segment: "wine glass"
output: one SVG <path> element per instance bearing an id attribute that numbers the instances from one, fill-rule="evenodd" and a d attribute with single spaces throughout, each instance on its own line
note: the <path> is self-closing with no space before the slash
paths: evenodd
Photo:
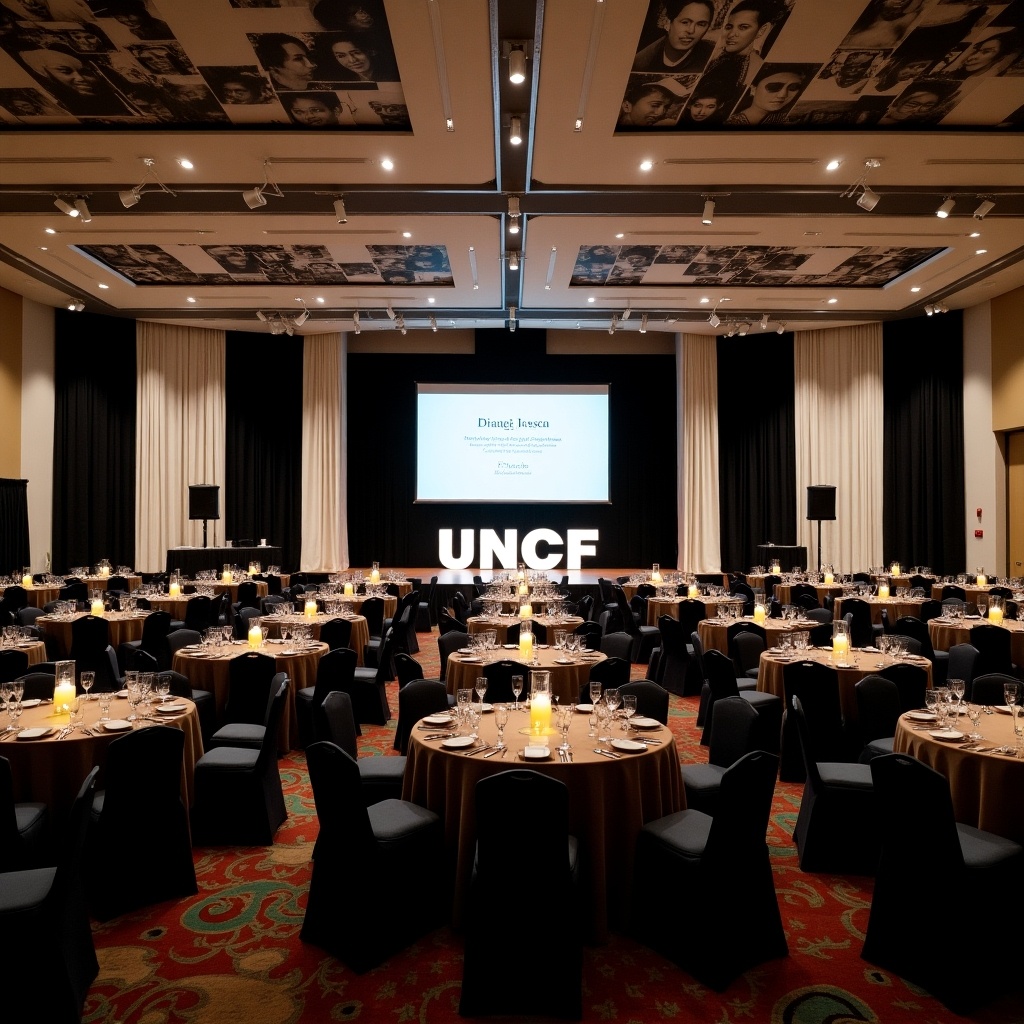
<path id="1" fill-rule="evenodd" d="M 980 732 L 980 718 L 982 711 L 981 705 L 969 702 L 967 705 L 967 714 L 971 724 L 971 731 L 968 738 L 973 744 L 978 744 L 983 740 L 983 736 Z"/>
<path id="2" fill-rule="evenodd" d="M 83 691 L 86 700 L 90 700 L 89 692 L 94 684 L 95 678 L 95 673 L 91 671 L 84 671 L 80 673 L 80 685 Z"/>
<path id="3" fill-rule="evenodd" d="M 484 676 L 477 676 L 475 682 L 475 691 L 480 705 L 483 705 L 484 699 L 487 689 L 488 679 Z"/>
<path id="4" fill-rule="evenodd" d="M 513 675 L 511 678 L 511 686 L 515 703 L 514 710 L 519 712 L 518 704 L 519 698 L 523 692 L 524 682 L 524 677 L 521 675 Z"/>
<path id="5" fill-rule="evenodd" d="M 12 681 L 12 696 L 15 702 L 20 703 L 24 696 L 24 681 L 21 679 L 16 679 Z"/>
<path id="6" fill-rule="evenodd" d="M 612 717 L 615 717 L 615 713 L 620 705 L 620 698 L 618 688 L 611 687 L 604 690 L 604 702 L 608 707 Z"/>
<path id="7" fill-rule="evenodd" d="M 1015 706 L 1017 702 L 1018 686 L 1017 682 L 1005 682 L 1003 687 L 1005 703 L 1011 708 L 1011 714 L 1015 715 Z"/>
<path id="8" fill-rule="evenodd" d="M 160 699 L 161 704 L 169 698 L 170 690 L 170 678 L 164 673 L 159 673 L 156 678 L 156 691 Z"/>
<path id="9" fill-rule="evenodd" d="M 637 696 L 633 694 L 622 695 L 622 712 L 625 719 L 623 727 L 623 731 L 628 734 L 630 730 L 630 719 L 636 714 L 637 708 Z"/>
<path id="10" fill-rule="evenodd" d="M 962 679 L 951 678 L 946 680 L 946 685 L 950 692 L 951 697 L 955 697 L 957 702 L 956 717 L 959 717 L 963 698 L 965 690 L 965 681 Z"/>
<path id="11" fill-rule="evenodd" d="M 571 704 L 566 706 L 558 708 L 559 715 L 559 719 L 558 723 L 562 738 L 562 742 L 558 749 L 562 751 L 567 752 L 570 748 L 568 740 L 568 736 L 575 708 Z"/>
<path id="12" fill-rule="evenodd" d="M 11 681 L 4 681 L 0 686 L 0 698 L 4 701 L 6 710 L 9 712 L 12 698 L 13 687 Z M 9 724 L 6 731 L 10 731 L 11 727 Z"/>
<path id="13" fill-rule="evenodd" d="M 595 706 L 598 719 L 598 739 L 602 742 L 607 742 L 611 739 L 608 734 L 609 730 L 609 725 L 612 715 L 612 710 L 608 705 L 604 699 Z"/>
<path id="14" fill-rule="evenodd" d="M 505 749 L 505 745 L 503 739 L 503 734 L 508 722 L 510 710 L 507 704 L 496 704 L 494 710 L 498 741 L 496 745 L 498 749 Z"/>
<path id="15" fill-rule="evenodd" d="M 602 683 L 598 680 L 591 679 L 589 683 L 589 690 L 592 704 L 596 706 L 602 698 Z"/>

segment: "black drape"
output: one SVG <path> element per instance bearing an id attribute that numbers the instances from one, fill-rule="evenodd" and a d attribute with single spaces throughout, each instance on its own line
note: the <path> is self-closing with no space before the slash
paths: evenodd
<path id="1" fill-rule="evenodd" d="M 719 491 L 722 570 L 743 571 L 756 562 L 758 544 L 794 544 L 796 540 L 796 484 L 793 335 L 771 337 L 717 339 L 719 450 Z"/>
<path id="2" fill-rule="evenodd" d="M 966 566 L 964 469 L 963 364 L 962 315 L 958 310 L 945 315 L 890 322 L 883 324 L 884 456 L 883 538 L 885 561 L 898 560 L 904 565 L 927 565 L 941 573 L 962 572 Z"/>
<path id="3" fill-rule="evenodd" d="M 52 568 L 60 573 L 72 565 L 93 565 L 103 557 L 115 564 L 133 565 L 135 555 L 136 331 L 135 320 L 57 310 L 55 320 L 55 391 Z"/>
<path id="4" fill-rule="evenodd" d="M 282 548 L 282 568 L 297 570 L 301 552 L 301 489 L 303 346 L 301 337 L 281 337 L 239 332 L 226 332 L 225 403 L 226 412 L 225 447 L 226 477 L 222 507 L 226 537 L 236 541 L 248 539 L 258 544 L 261 538 Z"/>
<path id="5" fill-rule="evenodd" d="M 676 563 L 676 376 L 674 355 L 547 355 L 543 330 L 477 331 L 475 355 L 349 354 L 347 387 L 348 459 L 348 533 L 351 564 L 363 566 L 376 559 L 385 565 L 429 566 L 438 565 L 438 530 L 455 529 L 455 555 L 460 554 L 460 529 L 516 529 L 520 543 L 529 530 L 547 526 L 566 539 L 568 529 L 598 529 L 597 555 L 583 563 L 602 567 Z M 417 382 L 609 383 L 610 505 L 415 503 L 416 448 L 415 387 Z M 477 548 L 472 566 L 479 565 Z"/>
<path id="6" fill-rule="evenodd" d="M 20 576 L 22 570 L 30 564 L 30 541 L 27 496 L 27 480 L 0 478 L 0 573 L 13 573 Z"/>

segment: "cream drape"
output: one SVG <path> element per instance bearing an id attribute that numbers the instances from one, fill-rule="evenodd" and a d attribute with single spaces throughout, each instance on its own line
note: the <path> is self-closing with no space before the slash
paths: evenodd
<path id="1" fill-rule="evenodd" d="M 810 566 L 818 565 L 817 522 L 806 520 L 806 486 L 818 484 L 836 485 L 836 521 L 822 521 L 822 564 L 832 564 L 837 572 L 854 572 L 883 561 L 883 414 L 882 331 L 880 323 L 796 333 L 794 343 L 797 521 L 798 544 L 807 545 Z"/>
<path id="2" fill-rule="evenodd" d="M 300 567 L 303 571 L 328 571 L 349 567 L 346 521 L 346 440 L 343 411 L 344 369 L 347 350 L 344 337 L 337 333 L 305 337 L 304 342 L 302 425 L 302 536 Z"/>
<path id="3" fill-rule="evenodd" d="M 183 545 L 202 545 L 202 522 L 188 520 L 188 484 L 213 484 L 223 487 L 225 476 L 225 331 L 138 321 L 137 326 L 136 564 L 140 571 L 159 571 L 165 568 L 167 548 Z M 211 546 L 222 543 L 223 519 L 209 521 Z M 220 496 L 222 516 L 224 509 L 223 489 Z"/>
<path id="4" fill-rule="evenodd" d="M 686 334 L 677 337 L 676 344 L 679 404 L 677 434 L 680 457 L 677 471 L 678 507 L 678 569 L 694 572 L 713 572 L 721 570 L 719 500 L 717 338 L 707 336 Z"/>

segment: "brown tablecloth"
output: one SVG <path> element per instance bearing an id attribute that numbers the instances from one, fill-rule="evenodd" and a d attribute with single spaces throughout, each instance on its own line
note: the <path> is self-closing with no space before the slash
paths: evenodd
<path id="1" fill-rule="evenodd" d="M 366 598 L 365 596 L 359 595 L 348 595 L 350 596 L 337 595 L 337 599 L 344 601 L 350 608 L 353 614 L 359 613 Z M 392 595 L 386 595 L 383 597 L 384 603 L 384 618 L 393 618 L 397 610 L 398 598 Z"/>
<path id="2" fill-rule="evenodd" d="M 775 694 L 785 701 L 783 677 L 785 665 L 793 661 L 815 661 L 837 668 L 842 712 L 847 721 L 857 722 L 859 716 L 854 686 L 860 679 L 895 663 L 893 658 L 878 653 L 857 649 L 852 649 L 844 667 L 835 666 L 830 651 L 812 650 L 801 652 L 800 657 L 788 657 L 784 659 L 776 655 L 770 649 L 760 657 L 757 690 Z M 931 662 L 926 658 L 911 657 L 903 660 L 927 669 L 927 688 L 933 687 Z"/>
<path id="3" fill-rule="evenodd" d="M 116 650 L 120 643 L 137 640 L 141 640 L 146 613 L 108 612 L 103 617 L 107 620 L 109 642 Z M 35 623 L 45 634 L 54 637 L 63 657 L 67 657 L 71 649 L 73 621 L 86 617 L 90 613 L 82 612 L 68 619 L 59 619 L 52 616 L 40 616 Z"/>
<path id="4" fill-rule="evenodd" d="M 284 652 L 293 649 L 282 642 L 262 645 L 259 652 L 275 657 L 277 671 L 287 673 L 291 683 L 278 737 L 278 749 L 282 754 L 300 745 L 296 707 L 296 690 L 315 685 L 318 661 L 328 649 L 327 645 L 318 643 L 311 649 L 289 654 Z M 185 675 L 189 680 L 193 688 L 206 690 L 215 694 L 218 723 L 221 721 L 228 696 L 231 660 L 248 652 L 249 648 L 244 644 L 232 644 L 212 647 L 213 656 L 181 650 L 174 655 L 172 669 Z"/>
<path id="5" fill-rule="evenodd" d="M 83 579 L 90 591 L 95 589 L 104 591 L 107 589 L 109 577 L 101 576 L 85 576 Z M 142 577 L 139 575 L 128 575 L 127 578 L 129 592 L 133 591 L 142 585 Z"/>
<path id="6" fill-rule="evenodd" d="M 516 617 L 504 617 L 500 619 L 491 619 L 480 616 L 474 616 L 466 620 L 470 634 L 477 634 L 492 629 L 497 629 L 497 642 L 503 645 L 506 641 L 508 628 L 520 620 Z M 570 633 L 584 621 L 581 617 L 571 616 L 566 619 L 554 620 L 549 616 L 539 615 L 532 620 L 546 627 L 549 642 L 554 643 L 554 630 L 562 629 Z"/>
<path id="7" fill-rule="evenodd" d="M 949 778 L 955 816 L 958 821 L 1024 844 L 1024 808 L 1019 797 L 1024 783 L 1024 762 L 1013 757 L 993 752 L 981 753 L 964 749 L 958 743 L 939 740 L 930 736 L 926 728 L 919 728 L 904 716 L 898 723 L 894 751 L 911 754 Z M 981 746 L 1015 745 L 1010 715 L 996 714 L 980 716 L 979 730 L 984 737 Z M 966 733 L 971 726 L 964 717 L 955 728 Z"/>
<path id="8" fill-rule="evenodd" d="M 647 625 L 656 626 L 661 616 L 666 615 L 679 619 L 679 604 L 688 599 L 684 596 L 678 596 L 672 599 L 650 598 L 647 603 Z M 743 604 L 744 600 L 742 596 L 731 598 L 713 598 L 706 596 L 699 596 L 695 598 L 704 604 L 707 617 L 715 617 L 721 607 L 728 605 Z"/>
<path id="9" fill-rule="evenodd" d="M 28 602 L 32 607 L 42 608 L 50 602 L 59 599 L 60 587 L 56 586 L 40 585 L 32 585 L 25 588 Z"/>
<path id="10" fill-rule="evenodd" d="M 77 731 L 61 741 L 55 736 L 34 740 L 3 740 L 0 744 L 0 755 L 11 762 L 15 801 L 44 801 L 58 822 L 62 822 L 73 802 L 82 781 L 93 765 L 104 765 L 108 744 L 120 733 L 106 731 L 99 723 L 99 700 L 84 700 L 83 725 L 97 728 L 98 735 L 94 736 Z M 185 732 L 185 747 L 182 774 L 182 796 L 188 806 L 192 804 L 194 766 L 203 753 L 203 742 L 195 705 L 185 698 L 173 698 L 173 703 L 186 703 L 188 710 L 179 716 L 164 715 L 154 711 L 152 717 L 153 724 L 173 725 Z M 67 716 L 56 716 L 51 701 L 23 711 L 19 724 L 23 730 L 30 728 L 61 727 L 67 724 Z M 131 711 L 126 698 L 114 698 L 110 711 L 110 719 L 126 720 Z M 102 770 L 97 784 L 101 789 L 104 784 Z"/>
<path id="11" fill-rule="evenodd" d="M 27 655 L 29 668 L 31 671 L 32 666 L 39 664 L 47 660 L 46 648 L 44 642 L 38 640 L 19 643 L 12 648 L 6 647 L 2 649 L 11 649 L 23 651 Z"/>
<path id="12" fill-rule="evenodd" d="M 444 821 L 446 842 L 455 868 L 453 922 L 460 928 L 466 911 L 475 845 L 475 785 L 479 778 L 513 768 L 531 768 L 557 778 L 568 786 L 570 799 L 570 832 L 579 839 L 584 904 L 590 915 L 590 939 L 595 942 L 606 942 L 609 927 L 626 921 L 632 885 L 634 849 L 639 829 L 647 822 L 686 807 L 676 746 L 667 727 L 643 733 L 664 743 L 637 754 L 626 754 L 616 760 L 594 753 L 594 747 L 609 747 L 588 735 L 588 715 L 576 713 L 569 736 L 575 763 L 562 763 L 554 749 L 560 737 L 549 737 L 552 756 L 548 761 L 524 763 L 518 756 L 527 739 L 517 731 L 528 726 L 527 714 L 511 714 L 504 736 L 511 753 L 488 758 L 445 750 L 417 727 L 412 730 L 402 796 L 438 813 Z M 482 715 L 479 733 L 484 744 L 496 741 L 493 715 Z M 657 885 L 652 882 L 650 899 L 657 904 Z M 511 880 L 510 899 L 516 901 L 515 882 Z M 611 737 L 623 737 L 616 722 Z M 527 912 L 525 906 L 518 906 L 512 912 Z"/>
<path id="13" fill-rule="evenodd" d="M 272 639 L 280 638 L 282 625 L 290 626 L 309 623 L 312 627 L 311 637 L 319 641 L 321 624 L 336 616 L 319 613 L 313 620 L 308 619 L 302 614 L 283 616 L 261 616 L 261 625 L 268 626 L 268 637 Z M 369 630 L 365 616 L 357 615 L 349 618 L 352 628 L 349 647 L 357 653 L 357 665 L 364 665 L 363 654 L 365 645 L 369 642 Z"/>
<path id="14" fill-rule="evenodd" d="M 978 625 L 988 624 L 988 619 L 974 618 L 955 622 L 939 619 L 931 619 L 928 623 L 929 636 L 934 649 L 946 651 L 956 644 L 969 643 L 971 628 Z M 1024 621 L 1004 619 L 1002 626 L 1011 633 L 1011 661 L 1017 665 L 1024 665 Z"/>
<path id="15" fill-rule="evenodd" d="M 714 649 L 729 655 L 727 637 L 728 629 L 735 620 L 751 624 L 755 623 L 751 617 L 744 617 L 740 620 L 703 619 L 698 624 L 698 635 L 705 650 Z M 778 618 L 766 618 L 764 625 L 769 648 L 778 646 L 783 637 L 796 632 L 805 632 L 819 624 L 811 620 L 785 620 Z"/>
<path id="16" fill-rule="evenodd" d="M 219 580 L 213 582 L 213 587 L 215 594 L 219 596 L 226 591 L 229 593 L 231 603 L 236 603 L 238 600 L 238 590 L 239 584 L 247 581 L 242 578 L 229 584 L 226 584 Z M 257 590 L 257 597 L 262 598 L 268 596 L 269 590 L 268 584 L 264 581 L 254 580 Z"/>
<path id="17" fill-rule="evenodd" d="M 986 597 L 994 584 L 990 584 L 980 587 L 973 583 L 967 585 L 963 585 L 967 602 L 976 603 L 979 597 Z M 931 597 L 936 600 L 942 600 L 942 594 L 943 588 L 949 584 L 938 582 L 932 584 L 931 593 Z"/>
<path id="18" fill-rule="evenodd" d="M 580 686 L 588 681 L 591 666 L 605 660 L 606 656 L 599 652 L 594 652 L 594 656 L 584 661 L 563 665 L 557 663 L 557 659 L 564 658 L 564 653 L 550 646 L 536 650 L 538 664 L 524 665 L 524 671 L 537 668 L 549 670 L 552 694 L 564 702 L 574 702 L 578 699 Z M 482 661 L 468 662 L 463 660 L 464 656 L 457 653 L 450 655 L 447 664 L 445 681 L 448 692 L 455 695 L 459 688 L 472 688 L 485 665 L 502 660 L 519 661 L 518 647 L 508 650 L 501 648 L 489 651 Z"/>
<path id="19" fill-rule="evenodd" d="M 897 598 L 893 596 L 883 600 L 876 597 L 868 597 L 862 598 L 870 607 L 872 623 L 879 626 L 882 622 L 882 613 L 883 609 L 887 610 L 890 625 L 894 624 L 898 618 L 909 615 L 919 617 L 924 599 L 918 598 Z M 834 605 L 834 619 L 841 619 L 845 613 L 842 608 L 843 598 L 836 598 Z"/>
<path id="20" fill-rule="evenodd" d="M 792 604 L 792 588 L 798 584 L 781 583 L 774 586 L 774 597 L 782 604 Z M 834 585 L 814 584 L 818 602 L 822 604 L 826 596 L 830 595 L 835 597 L 842 594 L 842 587 Z"/>

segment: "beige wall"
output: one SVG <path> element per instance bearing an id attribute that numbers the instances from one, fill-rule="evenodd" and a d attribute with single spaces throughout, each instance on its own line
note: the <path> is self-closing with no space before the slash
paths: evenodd
<path id="1" fill-rule="evenodd" d="M 992 342 L 992 429 L 998 432 L 1024 428 L 1024 287 L 991 300 Z"/>
<path id="2" fill-rule="evenodd" d="M 21 408 L 22 368 L 22 298 L 0 287 L 0 439 L 0 477 L 22 479 L 21 460 Z"/>
<path id="3" fill-rule="evenodd" d="M 52 522 L 54 418 L 55 406 L 54 373 L 54 308 L 24 298 L 22 306 L 22 431 L 21 456 L 22 476 L 28 480 L 28 496 L 31 564 L 35 572 L 45 569 L 51 548 Z"/>

